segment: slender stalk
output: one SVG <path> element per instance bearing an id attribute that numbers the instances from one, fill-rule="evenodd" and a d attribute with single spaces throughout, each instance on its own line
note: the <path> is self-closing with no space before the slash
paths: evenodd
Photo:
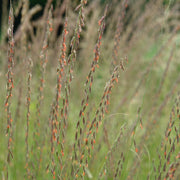
<path id="1" fill-rule="evenodd" d="M 8 25 L 8 64 L 7 81 L 7 92 L 5 104 L 5 109 L 7 113 L 7 126 L 6 135 L 8 138 L 8 144 L 7 165 L 7 180 L 8 178 L 8 170 L 11 160 L 12 158 L 13 160 L 13 136 L 12 138 L 13 132 L 13 122 L 11 110 L 12 94 L 12 93 L 14 86 L 13 72 L 14 64 L 14 46 L 13 29 L 14 26 L 13 21 L 14 21 L 13 14 L 13 9 L 11 1 L 10 4 L 10 8 L 9 15 L 8 20 L 9 18 Z"/>

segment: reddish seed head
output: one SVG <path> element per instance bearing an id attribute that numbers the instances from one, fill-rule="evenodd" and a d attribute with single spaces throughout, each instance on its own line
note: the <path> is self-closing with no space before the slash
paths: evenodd
<path id="1" fill-rule="evenodd" d="M 176 159 L 180 159 L 180 152 L 176 157 Z"/>
<path id="2" fill-rule="evenodd" d="M 10 56 L 9 58 L 9 62 L 12 62 L 12 58 Z M 7 67 L 10 68 L 10 66 Z M 12 74 L 11 73 L 11 75 L 12 75 Z"/>
<path id="3" fill-rule="evenodd" d="M 7 129 L 11 128 L 9 127 L 11 126 L 7 125 Z"/>
<path id="4" fill-rule="evenodd" d="M 56 141 L 56 137 L 54 136 L 53 135 L 53 140 Z"/>
<path id="5" fill-rule="evenodd" d="M 81 159 L 85 158 L 84 157 L 84 155 L 81 155 Z"/>
<path id="6" fill-rule="evenodd" d="M 46 46 L 43 46 L 44 51 L 48 46 L 49 45 L 44 45 Z"/>
<path id="7" fill-rule="evenodd" d="M 44 79 L 41 79 L 41 82 L 44 83 Z"/>
<path id="8" fill-rule="evenodd" d="M 64 153 L 62 149 L 61 152 L 62 156 L 64 156 Z"/>
<path id="9" fill-rule="evenodd" d="M 65 35 L 69 34 L 68 33 L 68 32 L 65 28 Z"/>
<path id="10" fill-rule="evenodd" d="M 49 31 L 52 32 L 53 30 L 52 26 L 51 28 L 50 26 Z"/>
<path id="11" fill-rule="evenodd" d="M 55 176 L 55 171 L 53 171 L 53 175 Z"/>
<path id="12" fill-rule="evenodd" d="M 97 55 L 95 60 L 98 61 L 99 59 L 99 55 Z"/>

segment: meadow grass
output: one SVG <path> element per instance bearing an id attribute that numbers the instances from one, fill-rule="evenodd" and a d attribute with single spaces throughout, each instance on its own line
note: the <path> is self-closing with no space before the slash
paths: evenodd
<path id="1" fill-rule="evenodd" d="M 180 114 L 179 110 L 180 102 L 179 83 L 180 85 L 179 66 L 180 28 L 178 19 L 179 15 L 178 9 L 179 5 L 177 1 L 166 1 L 161 0 L 157 2 L 140 0 L 136 2 L 129 0 L 119 1 L 113 0 L 107 4 L 99 1 L 88 2 L 83 0 L 77 3 L 64 1 L 60 3 L 48 0 L 43 10 L 41 20 L 33 19 L 34 15 L 41 9 L 38 5 L 31 8 L 28 1 L 19 1 L 18 5 L 10 2 L 7 30 L 7 35 L 3 34 L 1 42 L 0 63 L 0 100 L 0 118 L 1 122 L 0 135 L 0 165 L 1 179 L 105 179 L 180 179 L 180 157 L 179 142 L 180 136 Z M 21 15 L 21 22 L 18 29 L 14 30 L 14 19 L 18 11 Z"/>

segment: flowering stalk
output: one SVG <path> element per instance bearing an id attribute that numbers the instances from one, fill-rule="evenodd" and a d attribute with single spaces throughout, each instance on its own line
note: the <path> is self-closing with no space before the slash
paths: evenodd
<path id="1" fill-rule="evenodd" d="M 75 141 L 73 149 L 74 147 L 74 153 L 73 160 L 75 160 L 77 164 L 78 164 L 77 160 L 80 159 L 80 161 L 79 163 L 81 167 L 82 158 L 83 157 L 81 157 L 78 158 L 77 153 L 79 149 L 79 156 L 80 156 L 81 152 L 81 145 L 83 140 L 83 136 L 85 128 L 86 122 L 85 117 L 85 113 L 84 115 L 87 105 L 88 107 L 89 95 L 90 95 L 93 82 L 93 76 L 95 72 L 95 69 L 99 67 L 98 63 L 100 54 L 100 49 L 102 36 L 105 28 L 105 20 L 107 9 L 107 7 L 104 14 L 98 23 L 99 25 L 99 33 L 97 42 L 95 46 L 94 53 L 94 58 L 91 65 L 91 68 L 88 74 L 87 79 L 85 83 L 85 88 L 84 90 L 85 96 L 82 101 L 81 106 L 82 107 L 80 110 L 79 115 L 80 121 L 79 119 L 76 126 Z M 75 172 L 76 179 L 78 177 L 79 169 Z M 83 169 L 83 174 L 84 176 L 85 172 Z M 78 170 L 78 174 L 77 172 Z"/>
<path id="2" fill-rule="evenodd" d="M 32 69 L 33 63 L 31 59 L 29 57 L 28 62 L 28 73 L 27 88 L 28 86 L 27 93 L 27 110 L 26 119 L 27 117 L 26 122 L 26 132 L 25 136 L 26 150 L 26 164 L 25 169 L 26 167 L 27 176 L 29 175 L 30 171 L 28 165 L 29 167 L 29 141 L 28 143 L 29 137 L 29 125 L 30 111 L 31 95 L 31 85 Z"/>
<path id="3" fill-rule="evenodd" d="M 55 180 L 56 176 L 60 177 L 62 176 L 63 164 L 64 148 L 65 134 L 65 130 L 67 126 L 68 111 L 69 103 L 70 88 L 70 84 L 72 80 L 74 65 L 74 64 L 76 60 L 76 53 L 79 43 L 80 35 L 82 30 L 82 26 L 84 26 L 84 16 L 83 12 L 84 7 L 87 2 L 86 0 L 81 0 L 81 2 L 75 10 L 79 10 L 79 14 L 74 33 L 73 37 L 71 41 L 71 49 L 70 54 L 66 61 L 66 37 L 67 33 L 68 33 L 66 29 L 67 27 L 67 20 L 66 22 L 65 20 L 62 46 L 61 55 L 59 59 L 59 67 L 57 71 L 57 83 L 56 96 L 55 100 L 52 105 L 52 109 L 50 117 L 51 137 L 51 162 L 52 168 L 48 167 L 52 173 Z M 61 174 L 57 175 L 56 174 L 56 164 L 54 156 L 55 156 L 54 152 L 58 147 L 58 161 L 60 165 L 61 169 L 60 167 Z M 62 91 L 66 92 L 65 93 L 65 97 L 62 100 L 63 107 L 59 110 L 59 103 L 61 96 Z M 62 84 L 64 88 L 62 90 Z M 60 117 L 60 120 L 57 119 Z"/>
<path id="4" fill-rule="evenodd" d="M 36 151 L 41 153 L 37 155 L 38 159 L 37 161 L 38 163 L 36 170 L 38 174 L 38 172 L 41 166 L 40 165 L 41 162 L 42 160 L 43 143 L 45 142 L 40 143 L 40 127 L 41 121 L 40 123 L 41 111 L 42 105 L 44 97 L 44 93 L 45 77 L 46 66 L 48 61 L 48 47 L 49 37 L 52 31 L 53 31 L 52 24 L 52 8 L 50 8 L 49 13 L 47 19 L 46 30 L 44 39 L 42 48 L 40 54 L 41 75 L 40 80 L 40 84 L 38 89 L 38 93 L 39 93 L 37 98 L 38 102 L 37 101 L 36 107 L 37 113 L 36 111 L 37 118 L 35 124 L 34 123 L 35 130 L 33 134 L 34 137 L 35 147 L 32 147 L 32 151 L 37 148 L 38 151 Z"/>
<path id="5" fill-rule="evenodd" d="M 61 53 L 60 57 L 58 61 L 59 63 L 59 67 L 57 70 L 57 82 L 56 93 L 56 97 L 55 102 L 54 102 L 52 107 L 53 111 L 52 110 L 51 125 L 51 148 L 51 157 L 52 171 L 51 169 L 54 180 L 56 175 L 55 170 L 55 166 L 54 155 L 55 147 L 54 143 L 57 142 L 55 143 L 59 146 L 60 144 L 60 149 L 58 154 L 58 158 L 61 169 L 62 169 L 63 164 L 62 163 L 62 156 L 64 156 L 64 152 L 63 147 L 64 140 L 61 141 L 60 136 L 61 131 L 63 134 L 63 127 L 61 130 L 61 126 L 62 122 L 58 120 L 59 116 L 59 103 L 62 93 L 62 87 L 65 76 L 65 67 L 67 66 L 66 57 L 66 37 L 68 33 L 67 28 L 67 21 L 65 21 L 64 26 L 63 38 L 62 45 Z M 61 118 L 63 118 L 63 109 L 65 106 L 64 104 L 63 107 L 61 110 Z M 63 136 L 62 136 L 63 138 L 65 137 Z"/>
<path id="6" fill-rule="evenodd" d="M 70 82 L 72 81 L 73 75 L 74 64 L 76 60 L 76 52 L 78 48 L 80 37 L 81 31 L 82 33 L 82 28 L 84 25 L 84 6 L 87 4 L 87 0 L 81 0 L 81 3 L 77 6 L 76 11 L 79 10 L 79 14 L 76 25 L 74 32 L 73 38 L 72 38 L 70 46 L 71 47 L 71 51 L 67 61 L 68 65 L 68 76 L 70 77 L 67 77 L 67 81 L 66 83 L 69 90 L 70 88 Z"/>
<path id="7" fill-rule="evenodd" d="M 8 166 L 13 156 L 13 151 L 12 153 L 13 146 L 12 148 L 13 142 L 12 136 L 13 134 L 13 129 L 12 125 L 13 121 L 11 112 L 10 107 L 11 107 L 12 91 L 14 87 L 13 76 L 14 58 L 14 46 L 13 29 L 14 25 L 13 24 L 14 19 L 13 16 L 13 11 L 12 4 L 10 1 L 10 6 L 8 26 L 8 53 L 7 51 L 8 57 L 8 64 L 7 81 L 7 93 L 5 103 L 5 110 L 7 113 L 7 126 L 6 135 L 8 138 L 8 149 L 7 160 Z M 8 168 L 7 170 L 7 179 L 8 177 Z"/>
<path id="8" fill-rule="evenodd" d="M 157 166 L 154 166 L 154 176 L 157 177 L 159 178 L 157 179 L 165 179 L 163 180 L 169 179 L 173 179 L 175 178 L 175 174 L 178 170 L 178 168 L 180 164 L 180 160 L 179 149 L 178 150 L 179 145 L 180 133 L 180 129 L 178 125 L 180 117 L 179 114 L 180 95 L 179 93 L 177 97 L 175 100 L 174 106 L 173 106 L 170 114 L 169 121 L 166 128 L 165 132 L 164 137 L 162 140 L 160 150 L 161 152 L 158 157 L 159 162 Z"/>
<path id="9" fill-rule="evenodd" d="M 112 60 L 111 64 L 113 68 L 118 64 L 118 53 L 120 46 L 119 48 L 120 38 L 123 30 L 124 22 L 123 22 L 125 17 L 126 11 L 127 6 L 128 8 L 128 0 L 124 0 L 123 4 L 122 5 L 121 11 L 119 16 L 116 30 L 114 40 L 113 54 L 112 57 L 113 60 Z"/>

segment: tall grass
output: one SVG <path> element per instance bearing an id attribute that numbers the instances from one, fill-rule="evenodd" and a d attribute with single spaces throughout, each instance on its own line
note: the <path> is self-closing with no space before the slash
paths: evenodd
<path id="1" fill-rule="evenodd" d="M 140 0 L 136 2 L 125 0 L 121 2 L 114 0 L 107 5 L 103 2 L 95 1 L 89 2 L 82 0 L 78 3 L 74 1 L 64 1 L 60 3 L 48 0 L 44 8 L 40 19 L 35 19 L 34 15 L 42 9 L 38 4 L 30 9 L 29 1 L 19 1 L 18 5 L 10 2 L 7 33 L 7 43 L 5 34 L 2 40 L 1 45 L 0 64 L 1 100 L 0 104 L 5 106 L 0 111 L 1 126 L 0 137 L 0 163 L 1 179 L 133 179 L 180 179 L 180 157 L 179 142 L 180 136 L 180 114 L 179 110 L 180 102 L 179 86 L 180 80 L 179 72 L 180 66 L 178 61 L 179 57 L 180 38 L 178 22 L 178 10 L 179 4 L 175 1 L 166 2 L 162 0 L 157 2 Z M 21 16 L 20 28 L 14 29 L 15 21 L 18 11 Z M 12 9 L 15 9 L 15 16 Z"/>

